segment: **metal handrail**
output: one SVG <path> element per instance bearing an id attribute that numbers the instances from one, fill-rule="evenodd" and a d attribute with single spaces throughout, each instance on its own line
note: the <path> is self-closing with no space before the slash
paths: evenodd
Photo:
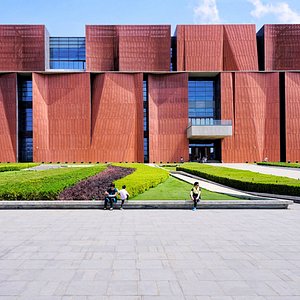
<path id="1" fill-rule="evenodd" d="M 189 118 L 189 126 L 187 127 L 194 126 L 232 126 L 232 120 L 217 120 L 210 118 Z"/>

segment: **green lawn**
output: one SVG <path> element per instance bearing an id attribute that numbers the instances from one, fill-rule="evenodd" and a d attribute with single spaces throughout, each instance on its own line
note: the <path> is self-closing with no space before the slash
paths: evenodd
<path id="1" fill-rule="evenodd" d="M 257 165 L 268 166 L 287 167 L 294 168 L 300 168 L 300 163 L 294 163 L 278 162 L 259 162 L 261 163 L 257 163 Z"/>
<path id="2" fill-rule="evenodd" d="M 134 200 L 190 200 L 190 196 L 189 196 L 192 185 L 183 181 L 174 178 L 170 176 L 166 181 L 131 199 Z M 202 200 L 235 200 L 239 198 L 237 198 L 222 194 L 211 192 L 202 188 Z"/>

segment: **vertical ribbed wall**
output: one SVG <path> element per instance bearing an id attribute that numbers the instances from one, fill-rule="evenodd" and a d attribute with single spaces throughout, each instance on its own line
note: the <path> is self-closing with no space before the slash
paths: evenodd
<path id="1" fill-rule="evenodd" d="M 0 162 L 16 162 L 16 107 L 17 102 L 16 93 L 16 74 L 0 74 L 0 149 L 1 147 L 0 156 Z"/>
<path id="2" fill-rule="evenodd" d="M 221 120 L 232 120 L 232 131 L 234 134 L 234 116 L 235 118 L 234 111 L 234 93 L 233 95 L 234 87 L 234 73 L 226 73 L 221 73 Z M 221 147 L 221 153 L 222 157 L 221 158 L 223 162 L 235 162 L 235 153 L 234 136 L 230 137 L 222 138 Z"/>
<path id="3" fill-rule="evenodd" d="M 133 162 L 144 162 L 143 143 L 143 106 L 142 83 L 143 78 L 142 74 L 100 74 L 94 75 L 92 87 L 92 136 L 91 159 L 94 161 L 99 161 L 103 162 L 107 161 L 114 162 L 124 161 Z"/>
<path id="4" fill-rule="evenodd" d="M 116 70 L 117 58 L 117 35 L 116 26 L 111 26 L 86 25 L 86 69 L 89 71 L 99 71 L 97 70 L 106 71 L 112 71 Z"/>
<path id="5" fill-rule="evenodd" d="M 119 71 L 170 71 L 170 58 L 171 38 L 170 25 L 146 25 L 144 26 L 140 25 L 138 26 L 118 26 L 119 48 Z"/>
<path id="6" fill-rule="evenodd" d="M 239 162 L 250 161 L 262 161 L 266 156 L 271 161 L 276 161 L 280 160 L 280 131 L 279 100 L 279 73 L 235 73 L 235 108 L 234 129 L 235 161 Z"/>
<path id="7" fill-rule="evenodd" d="M 264 40 L 265 62 L 265 71 L 280 70 L 300 70 L 300 24 L 274 24 L 272 25 L 264 25 Z"/>
<path id="8" fill-rule="evenodd" d="M 169 162 L 180 161 L 181 155 L 186 162 L 189 158 L 188 149 L 188 141 L 186 133 L 188 122 L 188 74 L 151 75 L 148 76 L 149 96 L 149 158 L 150 162 L 160 162 L 158 161 Z"/>
<path id="9" fill-rule="evenodd" d="M 256 34 L 256 30 L 255 25 L 224 25 L 224 42 L 223 61 L 224 59 L 223 68 L 224 71 L 258 71 L 258 60 L 257 51 Z"/>
<path id="10" fill-rule="evenodd" d="M 177 71 L 223 71 L 223 25 L 178 25 L 176 30 L 177 44 Z"/>
<path id="11" fill-rule="evenodd" d="M 146 25 L 110 26 L 88 25 L 86 28 L 86 49 L 87 71 L 170 71 L 170 58 L 171 36 L 169 25 Z"/>
<path id="12" fill-rule="evenodd" d="M 286 120 L 286 161 L 300 161 L 300 117 L 299 119 L 300 113 L 300 73 L 285 73 L 285 98 Z"/>
<path id="13" fill-rule="evenodd" d="M 7 71 L 41 71 L 45 70 L 45 25 L 0 25 L 0 70 Z"/>
<path id="14" fill-rule="evenodd" d="M 90 131 L 90 76 L 88 72 L 83 74 L 57 74 L 49 75 L 33 74 L 33 153 L 34 161 L 49 161 L 58 162 L 89 161 Z"/>

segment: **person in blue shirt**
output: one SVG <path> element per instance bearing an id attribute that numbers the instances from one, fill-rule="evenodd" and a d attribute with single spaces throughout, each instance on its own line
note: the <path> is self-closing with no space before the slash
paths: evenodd
<path id="1" fill-rule="evenodd" d="M 110 205 L 110 210 L 113 210 L 113 203 L 116 202 L 117 202 L 117 197 L 118 191 L 115 187 L 115 184 L 113 183 L 111 183 L 109 188 L 105 193 L 104 206 L 104 210 L 108 209 L 107 208 L 107 204 L 109 201 Z"/>

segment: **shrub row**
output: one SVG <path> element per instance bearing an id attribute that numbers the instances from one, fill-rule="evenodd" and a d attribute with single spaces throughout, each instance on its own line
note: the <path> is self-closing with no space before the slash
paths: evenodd
<path id="1" fill-rule="evenodd" d="M 294 163 L 278 162 L 260 162 L 258 163 L 257 164 L 257 165 L 270 166 L 285 167 L 296 168 L 300 168 L 300 164 L 298 163 Z"/>
<path id="2" fill-rule="evenodd" d="M 246 191 L 251 191 L 261 193 L 265 193 L 286 195 L 299 196 L 300 194 L 300 180 L 293 179 L 284 177 L 269 175 L 248 171 L 239 170 L 222 167 L 216 167 L 203 164 L 191 163 L 186 163 L 176 169 L 179 171 L 183 171 L 218 183 L 238 189 Z"/>
<path id="3" fill-rule="evenodd" d="M 40 171 L 31 171 L 0 173 L 0 199 L 9 200 L 52 200 L 57 199 L 58 194 L 63 190 L 75 184 L 80 181 L 96 174 L 104 170 L 107 167 L 104 165 L 96 165 L 98 166 L 79 168 L 81 167 L 71 168 L 63 168 Z"/>
<path id="4" fill-rule="evenodd" d="M 134 163 L 130 164 L 113 164 L 115 165 L 124 167 L 128 167 L 136 169 L 134 173 L 116 181 L 115 182 L 117 188 L 120 189 L 122 188 L 122 185 L 126 185 L 126 188 L 130 195 L 133 197 L 144 192 L 149 189 L 156 186 L 161 183 L 165 181 L 169 176 L 169 172 L 165 170 L 159 168 L 151 167 L 143 164 Z"/>
<path id="5" fill-rule="evenodd" d="M 38 165 L 40 164 L 34 163 L 1 163 L 0 166 L 0 172 L 15 171 L 19 171 L 23 169 L 30 168 Z"/>

